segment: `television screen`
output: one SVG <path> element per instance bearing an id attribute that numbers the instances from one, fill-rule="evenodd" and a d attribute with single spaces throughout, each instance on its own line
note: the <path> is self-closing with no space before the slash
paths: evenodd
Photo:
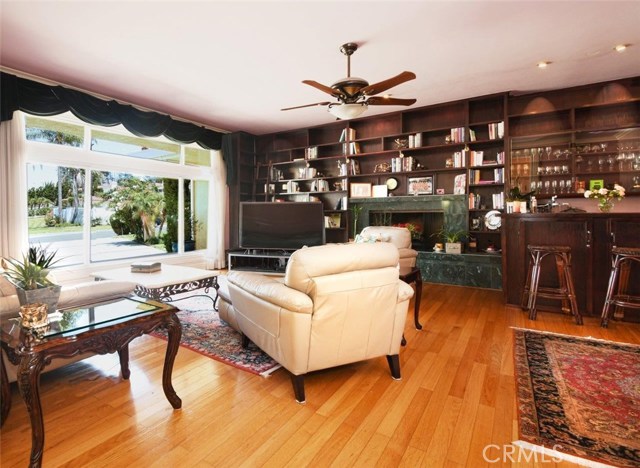
<path id="1" fill-rule="evenodd" d="M 279 249 L 294 250 L 307 246 L 324 245 L 325 239 L 323 204 L 319 202 L 241 202 L 240 207 L 240 247 L 248 249 Z"/>

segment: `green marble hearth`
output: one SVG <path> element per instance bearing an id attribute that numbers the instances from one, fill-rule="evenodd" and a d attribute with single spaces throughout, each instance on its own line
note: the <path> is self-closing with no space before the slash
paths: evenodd
<path id="1" fill-rule="evenodd" d="M 423 281 L 428 282 L 485 288 L 490 289 L 502 289 L 501 260 L 501 255 L 479 253 L 475 254 L 451 254 L 431 252 L 418 252 L 417 265 L 421 271 Z"/>
<path id="2" fill-rule="evenodd" d="M 423 281 L 429 282 L 494 289 L 502 289 L 501 262 L 501 256 L 481 253 L 457 254 L 436 253 L 431 251 L 419 251 L 417 265 L 421 270 Z M 467 230 L 468 220 L 467 199 L 466 195 L 431 195 L 427 196 L 403 196 L 380 198 L 349 199 L 350 206 L 362 206 L 358 219 L 357 226 L 357 233 L 371 223 L 376 214 L 399 212 L 442 212 L 444 226 L 451 230 Z"/>

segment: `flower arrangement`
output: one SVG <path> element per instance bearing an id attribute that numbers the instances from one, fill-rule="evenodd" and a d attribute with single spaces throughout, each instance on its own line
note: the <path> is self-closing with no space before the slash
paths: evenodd
<path id="1" fill-rule="evenodd" d="M 392 225 L 395 227 L 400 227 L 408 229 L 410 232 L 412 240 L 413 239 L 420 239 L 422 236 L 422 227 L 418 224 L 410 222 L 406 222 L 408 223 L 400 223 Z"/>
<path id="2" fill-rule="evenodd" d="M 613 207 L 613 198 L 619 201 L 623 199 L 625 195 L 625 188 L 615 183 L 612 188 L 602 188 L 594 190 L 586 190 L 584 194 L 585 199 L 586 198 L 598 199 L 598 208 L 603 212 L 609 212 Z"/>

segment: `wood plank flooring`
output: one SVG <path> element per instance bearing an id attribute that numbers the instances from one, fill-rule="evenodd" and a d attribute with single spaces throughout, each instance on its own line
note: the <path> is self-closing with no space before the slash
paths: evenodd
<path id="1" fill-rule="evenodd" d="M 600 328 L 597 318 L 586 318 L 584 327 L 576 326 L 570 316 L 541 312 L 534 323 L 519 309 L 504 306 L 501 292 L 425 283 L 421 313 L 422 331 L 414 330 L 411 305 L 406 327 L 407 346 L 401 351 L 402 381 L 392 380 L 384 357 L 312 374 L 306 378 L 307 405 L 296 404 L 287 372 L 281 369 L 268 378 L 252 375 L 180 347 L 172 379 L 184 408 L 175 412 L 165 399 L 160 383 L 166 343 L 147 335 L 131 343 L 131 380 L 120 380 L 117 355 L 98 356 L 42 375 L 41 391 L 46 431 L 44 466 L 140 467 L 331 466 L 341 467 L 402 466 L 455 467 L 506 466 L 557 466 L 548 459 L 518 457 L 516 450 L 511 459 L 503 457 L 518 438 L 511 327 L 522 327 L 640 344 L 640 325 L 613 321 L 608 329 Z M 22 467 L 28 464 L 31 436 L 26 409 L 13 384 L 13 408 L 0 433 L 1 467 Z M 483 452 L 497 463 L 490 463 L 483 459 Z M 556 465 L 566 467 L 576 465 L 564 462 Z"/>

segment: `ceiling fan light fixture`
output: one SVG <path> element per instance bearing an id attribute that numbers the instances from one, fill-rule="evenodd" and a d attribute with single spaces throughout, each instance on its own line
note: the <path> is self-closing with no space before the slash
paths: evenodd
<path id="1" fill-rule="evenodd" d="M 328 110 L 331 114 L 341 120 L 346 120 L 358 117 L 366 111 L 368 107 L 366 103 L 352 103 L 350 104 L 333 104 L 329 105 Z"/>

